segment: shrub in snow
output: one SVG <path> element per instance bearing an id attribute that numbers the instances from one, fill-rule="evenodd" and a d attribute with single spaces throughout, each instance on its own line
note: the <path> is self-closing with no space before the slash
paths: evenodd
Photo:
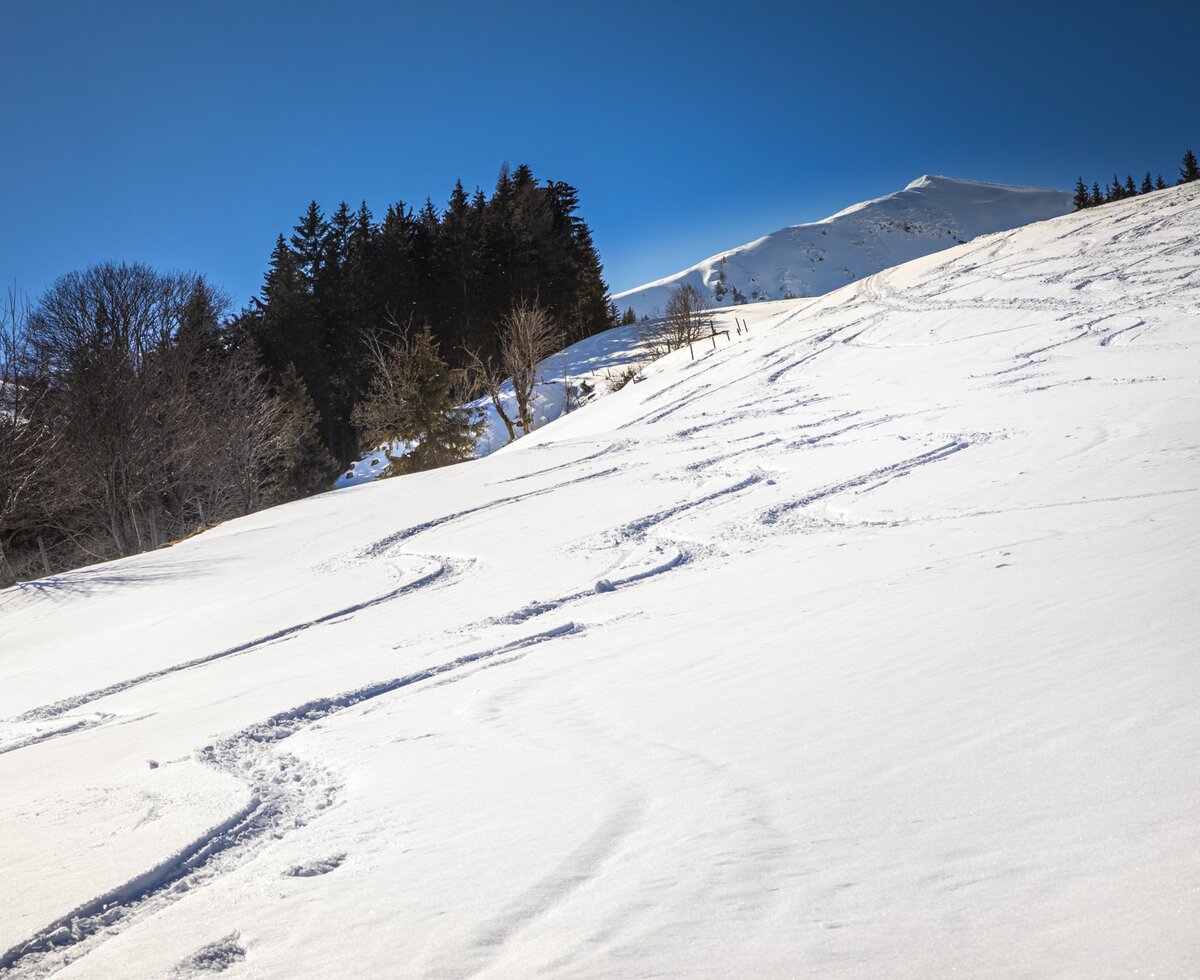
<path id="1" fill-rule="evenodd" d="M 621 369 L 615 374 L 606 371 L 605 382 L 610 392 L 615 392 L 620 390 L 627 384 L 638 379 L 642 373 L 642 367 L 638 365 L 630 365 Z"/>

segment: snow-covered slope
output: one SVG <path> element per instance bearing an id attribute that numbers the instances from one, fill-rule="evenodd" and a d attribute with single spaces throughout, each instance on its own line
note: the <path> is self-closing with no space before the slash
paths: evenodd
<path id="1" fill-rule="evenodd" d="M 689 270 L 613 297 L 621 309 L 633 308 L 640 315 L 661 312 L 671 290 L 685 280 L 704 290 L 715 306 L 782 298 L 811 297 L 833 290 L 853 280 L 986 234 L 1065 214 L 1073 209 L 1071 195 L 1062 192 L 923 176 L 898 193 L 850 207 L 821 222 L 786 228 L 748 245 L 709 259 Z M 584 339 L 541 363 L 534 399 L 538 427 L 553 422 L 567 412 L 567 387 L 588 384 L 595 399 L 608 394 L 607 379 L 627 366 L 646 360 L 637 326 L 623 326 Z M 337 487 L 357 486 L 384 474 L 389 466 L 389 453 L 402 451 L 402 446 L 368 452 L 337 479 Z M 509 442 L 507 430 L 486 396 L 469 404 L 483 416 L 484 430 L 477 447 L 477 456 L 487 455 Z M 516 416 L 516 401 L 508 382 L 501 392 L 511 418 Z"/>
<path id="2" fill-rule="evenodd" d="M 0 592 L 0 964 L 14 977 L 169 977 L 225 968 L 224 977 L 995 976 L 1188 976 L 1200 973 L 1200 721 L 1200 567 L 1200 184 L 988 236 L 813 299 L 745 307 L 750 330 L 690 360 L 687 350 L 656 363 L 642 380 L 481 461 L 322 495 L 233 522 L 168 549 Z"/>
<path id="3" fill-rule="evenodd" d="M 647 359 L 636 324 L 609 329 L 573 344 L 539 363 L 532 401 L 534 422 L 537 428 L 557 420 L 566 413 L 609 394 L 611 380 L 619 376 L 623 370 L 641 364 Z M 336 484 L 339 488 L 359 485 L 370 481 L 388 471 L 391 454 L 402 455 L 407 447 L 398 443 L 390 447 L 380 447 L 364 455 L 338 477 Z M 507 430 L 490 399 L 484 396 L 466 404 L 480 414 L 484 424 L 476 449 L 476 457 L 484 457 L 502 448 L 510 441 Z M 509 379 L 501 387 L 501 400 L 510 419 L 518 419 L 517 402 Z"/>
<path id="4" fill-rule="evenodd" d="M 616 295 L 614 300 L 622 310 L 632 307 L 639 316 L 662 310 L 671 290 L 687 282 L 702 290 L 714 306 L 820 295 L 880 271 L 986 234 L 1006 230 L 1071 212 L 1073 196 L 1064 192 L 953 179 L 939 176 L 922 176 L 897 193 L 855 205 L 821 221 L 786 227 L 753 242 L 711 257 L 684 271 Z"/>

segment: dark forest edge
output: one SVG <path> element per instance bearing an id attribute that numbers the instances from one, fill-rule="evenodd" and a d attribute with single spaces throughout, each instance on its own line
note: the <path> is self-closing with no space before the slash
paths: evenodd
<path id="1" fill-rule="evenodd" d="M 364 449 L 397 442 L 410 450 L 388 470 L 400 474 L 471 458 L 481 421 L 462 405 L 473 397 L 488 396 L 513 439 L 532 428 L 530 405 L 538 362 L 561 347 L 636 318 L 610 303 L 602 268 L 574 186 L 535 178 L 529 166 L 503 167 L 491 197 L 457 183 L 441 212 L 428 199 L 416 213 L 399 201 L 377 222 L 365 203 L 353 212 L 344 201 L 328 218 L 313 201 L 288 237 L 278 236 L 260 294 L 240 311 L 200 274 L 161 273 L 140 264 L 104 263 L 60 277 L 31 305 L 11 290 L 0 307 L 0 586 L 156 548 L 223 521 L 329 489 L 337 473 Z M 707 322 L 706 306 L 683 296 L 642 337 L 648 351 L 672 349 L 670 326 L 678 320 L 685 335 Z M 1139 194 L 1131 175 L 1103 189 L 1077 181 L 1074 201 L 1080 210 Z M 1186 151 L 1177 184 L 1200 180 L 1196 156 Z M 513 418 L 506 415 L 498 392 L 511 383 L 518 407 Z M 1145 173 L 1140 194 L 1166 188 Z"/>
<path id="2" fill-rule="evenodd" d="M 622 320 L 608 299 L 601 262 L 571 184 L 537 180 L 528 166 L 503 166 L 491 196 L 456 183 L 444 210 L 427 200 L 417 212 L 397 201 L 378 222 L 364 203 L 354 211 L 344 202 L 328 217 L 312 202 L 289 237 L 278 237 L 260 295 L 240 311 L 200 274 L 161 273 L 140 264 L 104 263 L 59 277 L 32 305 L 9 291 L 0 328 L 0 585 L 157 548 L 223 521 L 331 488 L 336 473 L 368 443 L 394 438 L 426 445 L 396 473 L 470 458 L 479 421 L 457 407 L 468 395 L 489 394 L 510 377 L 521 394 L 533 372 L 527 360 L 609 328 Z M 516 418 L 509 434 L 528 430 L 528 420 Z M 541 332 L 534 338 L 519 333 L 532 324 Z"/>

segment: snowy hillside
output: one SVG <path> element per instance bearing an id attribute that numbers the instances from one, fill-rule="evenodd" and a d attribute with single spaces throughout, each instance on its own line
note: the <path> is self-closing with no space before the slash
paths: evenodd
<path id="1" fill-rule="evenodd" d="M 1060 192 L 924 176 L 897 194 L 852 206 L 821 222 L 786 228 L 756 242 L 708 260 L 684 272 L 613 297 L 622 311 L 632 306 L 638 314 L 660 313 L 671 290 L 685 280 L 705 290 L 715 306 L 734 306 L 740 302 L 816 296 L 892 266 L 959 244 L 982 234 L 1004 230 L 1067 213 L 1073 209 L 1071 195 Z M 593 399 L 608 394 L 607 378 L 646 358 L 636 325 L 611 329 L 576 343 L 542 363 L 534 396 L 539 427 L 566 415 L 568 386 L 590 385 Z M 399 445 L 368 452 L 337 479 L 338 488 L 359 485 L 384 474 L 390 465 L 389 452 L 402 453 Z M 487 397 L 469 403 L 483 416 L 484 427 L 476 455 L 486 456 L 509 442 L 506 428 Z M 516 415 L 511 383 L 505 383 L 503 396 L 510 415 Z"/>
<path id="2" fill-rule="evenodd" d="M 337 491 L 247 517 L 163 550 L 0 592 L 0 972 L 18 978 L 296 977 L 1193 976 L 1200 972 L 1200 720 L 1200 400 L 1200 183 L 981 238 L 815 298 L 743 307 L 751 333 L 657 362 L 640 381 L 478 462 Z"/>
<path id="3" fill-rule="evenodd" d="M 1064 192 L 994 184 L 924 175 L 896 193 L 858 204 L 821 221 L 787 227 L 748 244 L 714 256 L 682 272 L 613 296 L 621 311 L 631 307 L 639 316 L 662 310 L 669 292 L 685 281 L 703 290 L 714 306 L 820 295 L 882 270 L 989 233 L 1012 229 L 1026 224 L 1063 215 L 1073 210 L 1072 196 Z"/>
<path id="4" fill-rule="evenodd" d="M 636 324 L 610 329 L 575 343 L 540 363 L 532 399 L 534 420 L 539 428 L 562 417 L 575 407 L 580 407 L 608 395 L 611 381 L 624 370 L 647 360 Z M 403 455 L 407 447 L 397 442 L 391 447 L 380 447 L 366 454 L 338 477 L 335 485 L 340 488 L 359 485 L 370 481 L 386 472 L 390 465 L 390 454 Z M 489 398 L 484 396 L 466 404 L 480 414 L 484 424 L 476 449 L 476 457 L 487 456 L 510 443 L 507 430 Z M 517 402 L 509 379 L 501 387 L 501 399 L 510 418 L 518 418 Z"/>

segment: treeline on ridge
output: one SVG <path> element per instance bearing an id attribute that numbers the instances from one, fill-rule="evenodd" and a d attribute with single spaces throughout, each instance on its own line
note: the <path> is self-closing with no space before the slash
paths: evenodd
<path id="1" fill-rule="evenodd" d="M 1094 180 L 1090 190 L 1080 174 L 1074 190 L 1074 203 L 1077 211 L 1165 189 L 1168 185 L 1161 174 L 1152 180 L 1151 171 L 1146 171 L 1139 186 L 1132 175 L 1128 175 L 1123 182 L 1115 173 L 1111 182 L 1104 187 Z M 1200 167 L 1192 150 L 1188 149 L 1182 159 L 1177 185 L 1191 182 L 1200 179 Z"/>

